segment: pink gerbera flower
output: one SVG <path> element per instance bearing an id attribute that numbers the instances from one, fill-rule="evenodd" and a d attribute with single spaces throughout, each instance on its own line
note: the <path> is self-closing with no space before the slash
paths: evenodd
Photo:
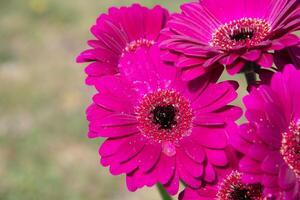
<path id="1" fill-rule="evenodd" d="M 90 63 L 85 70 L 88 76 L 86 80 L 86 84 L 93 85 L 96 79 L 103 75 L 114 74 L 118 73 L 118 65 L 123 56 L 129 52 L 133 52 L 140 48 L 144 48 L 147 49 L 157 42 L 160 37 L 160 31 L 165 25 L 169 15 L 167 10 L 156 5 L 154 8 L 150 9 L 143 7 L 138 4 L 134 4 L 130 7 L 123 7 L 119 8 L 113 7 L 109 9 L 108 14 L 101 14 L 97 20 L 96 24 L 92 26 L 91 31 L 96 38 L 87 42 L 91 48 L 81 53 L 77 58 L 78 63 L 88 62 Z"/>
<path id="2" fill-rule="evenodd" d="M 193 188 L 199 188 L 203 182 L 216 182 L 218 168 L 224 168 L 228 165 L 227 142 L 227 133 L 229 125 L 241 116 L 241 109 L 227 104 L 236 98 L 236 83 L 227 81 L 215 84 L 222 70 L 218 69 L 190 83 L 183 82 L 180 78 L 180 73 L 176 68 L 165 65 L 159 59 L 160 51 L 156 45 L 148 50 L 140 48 L 133 54 L 127 54 L 120 65 L 121 76 L 104 76 L 95 83 L 99 93 L 93 97 L 94 103 L 87 109 L 87 117 L 90 122 L 89 133 L 89 138 L 102 137 L 108 138 L 100 147 L 101 165 L 110 166 L 110 170 L 113 175 L 126 174 L 127 185 L 129 190 L 133 191 L 144 186 L 151 186 L 157 183 L 162 183 L 170 194 L 177 194 L 180 179 Z"/>
<path id="3" fill-rule="evenodd" d="M 264 186 L 264 194 L 275 194 L 281 200 L 296 200 L 300 199 L 300 184 L 299 180 L 300 170 L 300 106 L 299 102 L 300 96 L 300 71 L 290 65 L 285 67 L 284 71 L 274 74 L 271 81 L 270 86 L 262 85 L 257 88 L 253 88 L 249 96 L 244 98 L 244 102 L 247 109 L 246 116 L 249 122 L 241 126 L 237 134 L 233 134 L 230 140 L 237 149 L 245 155 L 240 162 L 240 171 L 244 173 L 246 182 L 261 182 Z"/>
<path id="4" fill-rule="evenodd" d="M 247 184 L 242 181 L 242 174 L 237 171 L 232 171 L 223 177 L 218 185 L 212 186 L 207 186 L 198 190 L 194 190 L 190 188 L 186 188 L 179 196 L 179 200 L 235 200 L 264 200 L 271 199 L 272 196 L 264 197 L 263 192 L 263 186 L 259 183 L 255 183 Z"/>
<path id="5" fill-rule="evenodd" d="M 168 23 L 167 28 L 164 32 L 168 38 L 160 46 L 169 51 L 163 56 L 166 61 L 174 63 L 178 67 L 182 68 L 184 73 L 183 76 L 185 80 L 191 80 L 220 65 L 226 65 L 227 71 L 231 74 L 235 74 L 241 71 L 245 64 L 252 63 L 256 66 L 271 67 L 273 63 L 273 56 L 271 52 L 274 50 L 280 50 L 286 47 L 297 45 L 299 42 L 299 38 L 291 33 L 300 28 L 300 23 L 299 0 L 263 0 L 259 1 L 251 0 L 199 0 L 199 2 L 188 3 L 183 5 L 181 14 L 174 14 Z"/>

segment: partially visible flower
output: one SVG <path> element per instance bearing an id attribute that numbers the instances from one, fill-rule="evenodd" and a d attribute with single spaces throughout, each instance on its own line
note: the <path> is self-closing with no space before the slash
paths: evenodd
<path id="1" fill-rule="evenodd" d="M 293 64 L 295 67 L 300 68 L 300 46 L 292 46 L 294 47 L 289 47 L 279 51 L 275 51 L 274 58 L 274 62 L 278 70 L 282 71 L 285 65 L 289 64 Z"/>
<path id="2" fill-rule="evenodd" d="M 274 194 L 281 200 L 296 200 L 300 199 L 300 181 L 299 183 L 300 161 L 300 106 L 299 102 L 300 96 L 300 71 L 295 69 L 292 65 L 288 65 L 282 72 L 278 72 L 273 75 L 270 85 L 262 85 L 257 88 L 253 88 L 250 94 L 244 98 L 244 102 L 247 109 L 246 116 L 249 122 L 242 125 L 236 133 L 232 132 L 230 139 L 235 148 L 244 154 L 239 164 L 240 170 L 244 175 L 244 179 L 246 183 L 260 182 L 264 185 L 264 194 Z"/>
<path id="3" fill-rule="evenodd" d="M 148 49 L 159 40 L 161 28 L 164 28 L 169 15 L 167 10 L 159 6 L 149 9 L 138 4 L 133 4 L 132 6 L 119 8 L 113 7 L 109 9 L 108 14 L 101 14 L 97 20 L 95 25 L 92 26 L 91 31 L 96 38 L 88 41 L 88 44 L 91 48 L 82 52 L 77 58 L 78 63 L 88 62 L 90 63 L 85 70 L 88 76 L 86 80 L 86 83 L 93 86 L 96 80 L 103 75 L 118 74 L 118 65 L 122 57 L 129 52 L 135 52 L 137 49 L 142 48 Z"/>
<path id="4" fill-rule="evenodd" d="M 273 67 L 269 69 L 261 69 L 256 72 L 259 74 L 260 79 L 259 83 L 265 84 L 269 84 L 271 80 L 273 75 L 278 71 L 283 71 L 284 67 L 289 64 L 293 64 L 297 69 L 300 69 L 300 46 L 291 46 L 293 47 L 288 47 L 284 49 L 277 51 L 275 51 L 274 56 L 274 63 L 276 67 Z"/>
<path id="5" fill-rule="evenodd" d="M 263 0 L 259 1 L 253 0 L 200 0 L 196 2 L 184 4 L 181 8 L 181 14 L 174 14 L 169 21 L 164 32 L 168 38 L 161 44 L 161 48 L 168 51 L 163 57 L 167 62 L 175 63 L 176 66 L 183 69 L 183 78 L 186 80 L 191 80 L 221 65 L 226 65 L 227 71 L 232 75 L 241 71 L 245 64 L 250 62 L 263 67 L 270 68 L 273 63 L 273 51 L 282 49 L 299 44 L 300 40 L 293 32 L 300 29 L 299 0 Z"/>
<path id="6" fill-rule="evenodd" d="M 217 69 L 201 78 L 188 83 L 181 80 L 180 71 L 173 67 L 166 65 L 158 59 L 160 54 L 159 48 L 155 44 L 150 50 L 139 49 L 133 54 L 126 55 L 120 65 L 120 75 L 101 77 L 95 84 L 99 92 L 93 99 L 94 103 L 87 109 L 87 117 L 90 122 L 88 134 L 90 138 L 101 137 L 108 138 L 100 147 L 101 165 L 110 166 L 110 171 L 113 175 L 126 174 L 128 190 L 133 191 L 144 186 L 152 186 L 157 183 L 161 183 L 170 194 L 176 194 L 179 188 L 179 179 L 183 180 L 186 184 L 193 188 L 199 188 L 202 184 L 215 182 L 218 176 L 217 169 L 226 169 L 229 163 L 227 149 L 228 145 L 228 132 L 232 127 L 236 127 L 234 121 L 241 116 L 241 108 L 229 105 L 236 97 L 237 83 L 228 81 L 215 83 L 223 69 Z"/>
<path id="7" fill-rule="evenodd" d="M 237 171 L 232 171 L 225 176 L 223 178 L 218 185 L 212 186 L 207 185 L 199 190 L 194 190 L 190 188 L 186 188 L 179 196 L 179 200 L 214 200 L 212 199 L 219 200 L 264 200 L 271 199 L 271 195 L 264 197 L 263 192 L 263 187 L 260 182 L 255 183 L 247 184 L 242 181 L 242 174 Z"/>

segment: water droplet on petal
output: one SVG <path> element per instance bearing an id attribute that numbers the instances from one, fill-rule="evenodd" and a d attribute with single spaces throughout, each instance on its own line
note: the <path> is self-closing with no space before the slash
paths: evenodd
<path id="1" fill-rule="evenodd" d="M 173 156 L 176 154 L 176 148 L 173 144 L 173 143 L 168 141 L 166 142 L 165 142 L 162 144 L 163 152 L 164 153 L 168 156 L 172 157 Z"/>

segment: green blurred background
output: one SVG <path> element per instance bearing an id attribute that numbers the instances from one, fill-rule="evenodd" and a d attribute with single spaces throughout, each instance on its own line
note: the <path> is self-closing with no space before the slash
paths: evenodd
<path id="1" fill-rule="evenodd" d="M 101 167 L 98 163 L 98 148 L 100 140 L 88 140 L 86 136 L 87 124 L 85 117 L 85 108 L 89 103 L 93 90 L 84 85 L 84 78 L 83 65 L 76 64 L 74 60 L 77 54 L 86 47 L 86 40 L 91 38 L 89 31 L 90 26 L 94 23 L 99 13 L 104 12 L 111 6 L 129 5 L 135 1 L 127 0 L 33 0 L 0 0 L 0 200 L 124 200 L 152 200 L 160 199 L 155 188 L 141 190 L 135 193 L 130 193 L 126 190 L 124 177 L 114 177 L 109 174 L 107 169 Z M 156 0 L 138 0 L 143 4 L 149 6 L 159 3 L 173 11 L 177 10 L 180 3 L 186 2 L 182 0 L 162 1 Z"/>

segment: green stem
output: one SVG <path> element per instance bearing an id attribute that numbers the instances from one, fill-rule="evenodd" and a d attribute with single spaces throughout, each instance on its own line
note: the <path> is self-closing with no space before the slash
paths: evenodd
<path id="1" fill-rule="evenodd" d="M 245 75 L 245 77 L 247 81 L 248 86 L 255 85 L 257 80 L 256 73 L 256 68 L 258 67 L 255 63 L 251 62 L 250 62 L 248 63 L 247 63 L 244 67 L 243 71 Z"/>
<path id="2" fill-rule="evenodd" d="M 167 192 L 161 184 L 157 184 L 157 187 L 160 194 L 162 198 L 162 200 L 172 200 L 172 198 Z"/>
<path id="3" fill-rule="evenodd" d="M 247 86 L 248 84 L 247 90 L 249 91 L 253 85 L 254 86 L 257 85 L 257 76 L 259 71 L 261 67 L 255 63 L 253 62 L 250 62 L 246 63 L 242 71 L 240 72 L 244 74 L 247 81 Z"/>

